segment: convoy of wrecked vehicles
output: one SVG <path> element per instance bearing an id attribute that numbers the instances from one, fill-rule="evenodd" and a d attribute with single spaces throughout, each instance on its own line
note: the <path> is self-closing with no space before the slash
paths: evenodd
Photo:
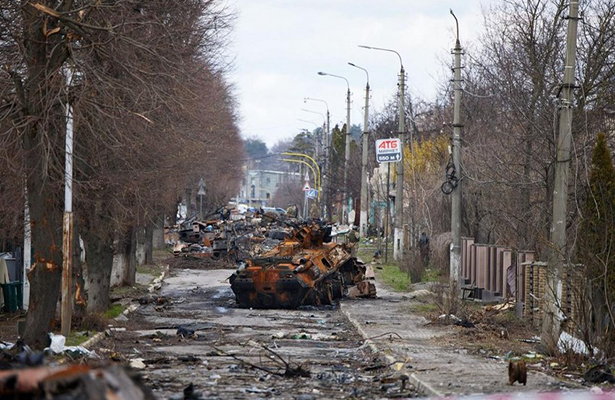
<path id="1" fill-rule="evenodd" d="M 191 228 L 178 230 L 174 237 L 174 255 L 194 258 L 223 259 L 237 264 L 237 270 L 229 279 L 239 307 L 268 308 L 295 308 L 307 305 L 330 305 L 334 300 L 348 295 L 354 297 L 376 297 L 372 270 L 351 254 L 351 249 L 347 244 L 333 237 L 331 226 L 318 221 L 309 222 L 286 218 L 284 213 L 263 208 L 253 214 L 254 218 L 225 218 L 191 222 Z"/>

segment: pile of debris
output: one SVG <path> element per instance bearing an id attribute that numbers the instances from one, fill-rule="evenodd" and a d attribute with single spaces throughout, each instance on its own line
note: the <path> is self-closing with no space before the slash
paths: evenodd
<path id="1" fill-rule="evenodd" d="M 84 364 L 75 364 L 47 363 L 45 354 L 56 356 L 61 353 L 56 352 L 58 343 L 54 343 L 54 339 L 63 338 L 59 336 L 51 336 L 52 345 L 44 352 L 34 352 L 20 340 L 15 344 L 0 342 L 0 398 L 23 399 L 87 399 L 142 400 L 154 397 L 151 390 L 141 383 L 139 376 L 118 365 L 105 365 L 91 366 Z M 74 361 L 74 354 L 64 350 L 70 349 L 61 344 L 62 350 L 62 356 Z M 86 349 L 83 357 L 89 357 L 90 353 Z"/>

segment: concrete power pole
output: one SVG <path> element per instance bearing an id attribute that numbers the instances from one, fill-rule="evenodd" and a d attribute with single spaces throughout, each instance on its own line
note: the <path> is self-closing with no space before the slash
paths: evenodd
<path id="1" fill-rule="evenodd" d="M 366 237 L 367 233 L 368 213 L 369 215 L 368 192 L 367 167 L 368 157 L 368 137 L 369 97 L 370 93 L 369 78 L 369 74 L 366 69 L 349 62 L 348 64 L 362 70 L 366 73 L 367 77 L 365 97 L 365 107 L 363 128 L 362 141 L 362 163 L 361 186 L 361 191 L 360 228 L 360 237 Z"/>
<path id="2" fill-rule="evenodd" d="M 462 91 L 461 84 L 461 59 L 462 49 L 460 45 L 458 22 L 456 17 L 451 9 L 450 13 L 455 19 L 457 27 L 456 43 L 453 52 L 455 57 L 454 64 L 454 112 L 453 131 L 452 154 L 454 168 L 459 177 L 461 178 L 461 143 L 460 137 L 462 128 L 460 111 Z M 460 285 L 461 259 L 461 221 L 462 199 L 462 178 L 452 190 L 451 231 L 452 241 L 450 249 L 450 281 L 451 289 Z"/>
<path id="3" fill-rule="evenodd" d="M 344 185 L 343 208 L 343 215 L 342 222 L 350 225 L 349 216 L 349 195 L 348 178 L 348 174 L 350 158 L 350 149 L 351 139 L 350 128 L 351 130 L 350 121 L 351 104 L 350 97 L 351 94 L 348 86 L 346 102 L 347 104 L 346 131 L 345 154 L 344 177 Z"/>
<path id="4" fill-rule="evenodd" d="M 396 184 L 395 210 L 394 233 L 394 258 L 397 262 L 402 260 L 404 244 L 403 225 L 403 197 L 404 165 L 403 152 L 405 147 L 404 143 L 405 125 L 405 71 L 402 63 L 399 78 L 399 108 L 398 135 L 400 140 L 402 155 L 402 159 L 396 163 L 396 171 L 397 175 Z"/>
<path id="5" fill-rule="evenodd" d="M 73 215 L 72 206 L 73 194 L 72 190 L 73 184 L 73 112 L 71 104 L 67 100 L 66 107 L 66 127 L 65 150 L 65 192 L 63 222 L 63 257 L 62 280 L 61 313 L 61 332 L 66 338 L 70 334 L 72 317 L 72 270 L 73 242 Z M 70 66 L 67 72 L 67 88 L 70 88 L 73 72 Z"/>
<path id="6" fill-rule="evenodd" d="M 557 145 L 557 161 L 555 165 L 555 171 L 551 233 L 551 248 L 548 261 L 548 286 L 545 300 L 546 312 L 543 320 L 542 333 L 541 337 L 544 345 L 551 350 L 555 349 L 561 332 L 561 324 L 563 317 L 561 308 L 562 294 L 562 280 L 567 257 L 566 240 L 566 233 L 568 182 L 572 133 L 572 109 L 574 100 L 575 64 L 577 41 L 578 10 L 579 6 L 578 0 L 570 0 L 567 34 L 567 41 L 563 82 L 558 96 L 560 112 L 559 125 L 559 133 Z"/>
<path id="7" fill-rule="evenodd" d="M 324 195 L 324 200 L 325 204 L 323 209 L 325 218 L 331 221 L 331 202 L 330 195 L 331 181 L 330 170 L 331 160 L 330 156 L 331 150 L 331 142 L 330 119 L 330 115 L 329 110 L 327 105 L 325 141 L 326 141 L 325 148 L 325 156 L 323 168 L 325 172 Z"/>
<path id="8" fill-rule="evenodd" d="M 398 134 L 400 142 L 402 154 L 402 159 L 397 163 L 396 168 L 397 177 L 396 182 L 395 213 L 393 246 L 394 250 L 394 259 L 398 261 L 402 260 L 404 245 L 403 212 L 403 200 L 404 164 L 403 158 L 405 126 L 405 109 L 404 105 L 405 99 L 405 72 L 401 55 L 397 51 L 390 49 L 363 45 L 359 45 L 359 47 L 373 50 L 377 50 L 395 53 L 398 57 L 401 65 L 399 80 L 399 117 Z"/>

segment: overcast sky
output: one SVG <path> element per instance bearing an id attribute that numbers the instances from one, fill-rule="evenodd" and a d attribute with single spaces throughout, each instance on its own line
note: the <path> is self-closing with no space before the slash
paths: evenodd
<path id="1" fill-rule="evenodd" d="M 318 76 L 318 71 L 344 76 L 349 81 L 352 95 L 351 124 L 362 124 L 366 77 L 364 72 L 346 64 L 352 62 L 369 70 L 372 93 L 369 108 L 379 110 L 396 93 L 397 75 L 401 66 L 396 54 L 359 48 L 359 44 L 390 48 L 400 52 L 408 77 L 407 84 L 411 94 L 431 101 L 435 96 L 438 86 L 450 79 L 450 72 L 441 62 L 452 62 L 450 51 L 454 44 L 454 20 L 448 10 L 452 8 L 460 22 L 460 35 L 462 46 L 477 39 L 483 25 L 482 8 L 495 0 L 229 0 L 229 5 L 239 13 L 234 30 L 229 56 L 234 58 L 234 70 L 230 76 L 238 97 L 242 137 L 260 137 L 270 147 L 281 139 L 291 138 L 302 129 L 314 130 L 315 124 L 322 125 L 324 119 L 319 115 L 306 112 L 301 109 L 325 113 L 325 104 L 311 101 L 304 103 L 304 97 L 326 100 L 331 114 L 331 125 L 345 122 L 346 115 L 345 108 L 346 84 L 343 80 L 327 76 Z"/>

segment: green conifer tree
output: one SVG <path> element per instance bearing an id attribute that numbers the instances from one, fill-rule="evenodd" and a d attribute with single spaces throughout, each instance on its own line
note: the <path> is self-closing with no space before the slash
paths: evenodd
<path id="1" fill-rule="evenodd" d="M 584 203 L 582 220 L 577 251 L 578 261 L 587 267 L 588 278 L 594 281 L 597 289 L 604 292 L 608 304 L 612 304 L 615 299 L 615 170 L 607 144 L 605 133 L 600 133 L 593 153 L 588 192 Z"/>

